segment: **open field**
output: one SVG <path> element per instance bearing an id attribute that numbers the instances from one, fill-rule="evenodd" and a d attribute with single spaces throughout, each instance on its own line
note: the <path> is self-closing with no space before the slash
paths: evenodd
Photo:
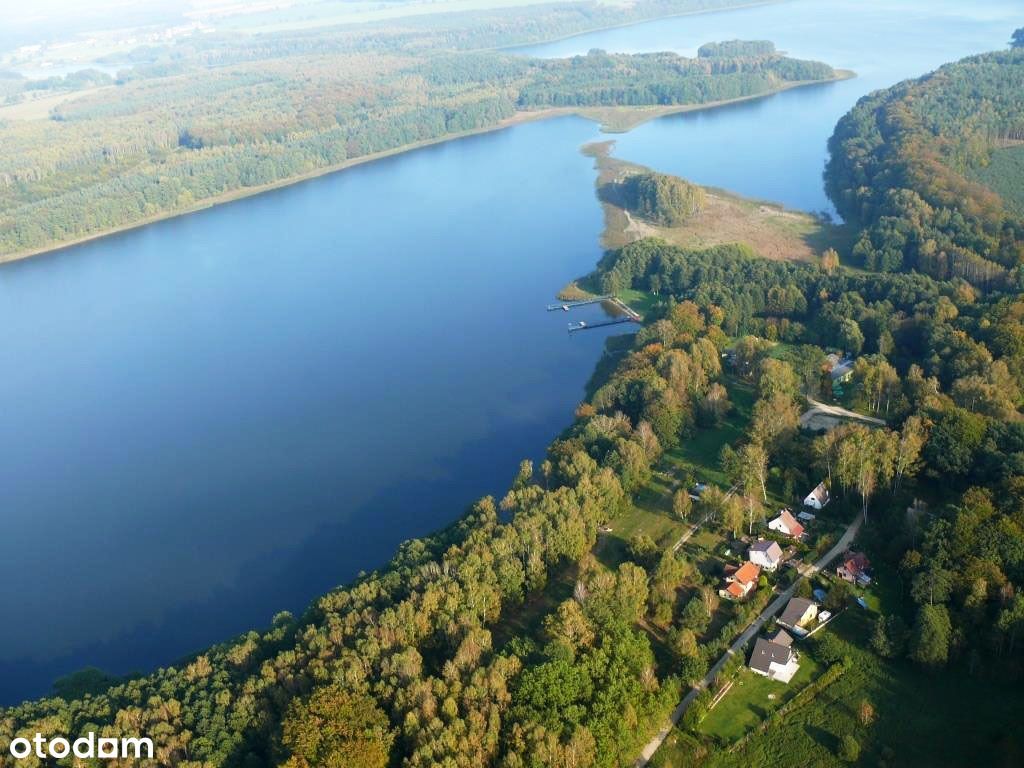
<path id="1" fill-rule="evenodd" d="M 27 94 L 24 100 L 17 103 L 0 105 L 0 120 L 44 120 L 49 119 L 53 108 L 80 98 L 93 95 L 117 86 L 102 86 L 100 87 L 57 93 L 53 94 L 43 91 Z"/>

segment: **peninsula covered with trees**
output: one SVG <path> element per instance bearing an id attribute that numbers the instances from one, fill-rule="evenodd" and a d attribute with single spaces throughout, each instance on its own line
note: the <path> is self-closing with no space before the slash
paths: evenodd
<path id="1" fill-rule="evenodd" d="M 673 226 L 692 217 L 703 208 L 705 197 L 703 189 L 672 176 L 650 172 L 629 175 L 622 184 L 626 205 L 638 214 L 655 222 L 669 226 Z"/>

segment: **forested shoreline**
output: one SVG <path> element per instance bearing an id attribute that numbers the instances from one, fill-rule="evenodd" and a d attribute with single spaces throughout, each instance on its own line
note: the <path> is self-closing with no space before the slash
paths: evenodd
<path id="1" fill-rule="evenodd" d="M 669 53 L 620 56 L 598 51 L 564 60 L 537 60 L 493 51 L 423 50 L 438 34 L 434 27 L 375 42 L 382 50 L 370 50 L 368 41 L 343 28 L 337 32 L 266 36 L 258 46 L 231 37 L 185 41 L 164 51 L 142 51 L 133 70 L 119 74 L 117 85 L 91 90 L 53 107 L 49 120 L 0 120 L 0 258 L 29 254 L 286 183 L 381 155 L 463 134 L 500 127 L 515 119 L 531 119 L 544 110 L 613 106 L 695 106 L 765 94 L 797 84 L 837 77 L 828 65 L 782 57 L 770 43 L 692 59 Z"/>
<path id="2" fill-rule="evenodd" d="M 865 97 L 839 123 L 829 143 L 831 158 L 825 173 L 826 186 L 840 213 L 861 231 L 852 255 L 868 269 L 887 271 L 916 270 L 944 279 L 958 276 L 980 286 L 1021 285 L 1020 266 L 1024 258 L 1024 221 L 1018 214 L 1019 197 L 1008 204 L 998 193 L 978 182 L 978 171 L 990 165 L 997 150 L 1024 140 L 1024 51 L 1018 44 L 1007 51 L 984 54 L 943 66 L 937 71 Z"/>

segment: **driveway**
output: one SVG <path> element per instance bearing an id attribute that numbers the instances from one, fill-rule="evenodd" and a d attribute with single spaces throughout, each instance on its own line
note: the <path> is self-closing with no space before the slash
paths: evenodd
<path id="1" fill-rule="evenodd" d="M 835 426 L 842 420 L 853 420 L 877 426 L 885 426 L 886 422 L 880 419 L 864 415 L 842 407 L 823 403 L 807 397 L 810 408 L 800 416 L 800 425 L 805 428 L 812 429 L 818 429 L 822 428 L 829 429 Z"/>

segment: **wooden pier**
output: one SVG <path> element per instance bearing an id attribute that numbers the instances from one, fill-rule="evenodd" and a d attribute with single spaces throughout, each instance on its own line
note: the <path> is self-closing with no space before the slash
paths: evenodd
<path id="1" fill-rule="evenodd" d="M 582 321 L 568 324 L 568 332 L 572 332 L 627 323 L 642 323 L 642 317 L 620 299 L 614 296 L 603 296 L 592 299 L 569 303 L 562 305 L 548 305 L 548 311 L 553 311 L 557 309 L 568 311 L 571 307 L 597 303 L 607 303 L 623 314 L 616 317 L 590 322 Z"/>
<path id="2" fill-rule="evenodd" d="M 583 306 L 612 300 L 616 297 L 609 295 L 605 295 L 587 299 L 547 305 L 547 311 L 559 311 L 557 310 L 568 311 L 575 307 Z"/>
<path id="3" fill-rule="evenodd" d="M 587 323 L 582 321 L 578 323 L 570 323 L 567 331 L 572 332 L 627 323 L 640 322 L 631 316 L 623 316 L 615 318 Z"/>

